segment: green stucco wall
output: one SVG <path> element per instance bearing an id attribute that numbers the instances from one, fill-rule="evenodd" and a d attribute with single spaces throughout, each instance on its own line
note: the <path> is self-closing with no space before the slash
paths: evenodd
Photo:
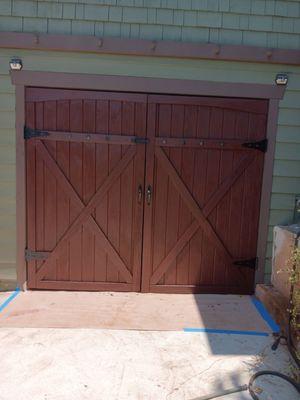
<path id="1" fill-rule="evenodd" d="M 10 50 L 0 50 L 0 280 L 15 279 L 16 245 L 15 206 L 15 92 L 10 80 L 8 68 L 9 59 L 13 56 L 21 56 L 26 70 L 31 70 L 107 74 L 235 82 L 262 83 L 273 83 L 276 73 L 283 71 L 289 72 L 289 82 L 284 98 L 280 104 L 272 196 L 271 203 L 265 281 L 270 279 L 270 261 L 272 242 L 272 229 L 275 224 L 284 224 L 292 222 L 295 194 L 300 193 L 300 67 L 293 66 L 199 60 L 170 59 L 166 58 L 114 56 L 103 55 Z M 83 34 L 154 39 L 164 39 L 219 43 L 224 44 L 241 44 L 300 49 L 300 1 L 228 0 L 87 0 L 42 1 L 0 0 L 0 31 L 21 31 L 75 34 Z"/>

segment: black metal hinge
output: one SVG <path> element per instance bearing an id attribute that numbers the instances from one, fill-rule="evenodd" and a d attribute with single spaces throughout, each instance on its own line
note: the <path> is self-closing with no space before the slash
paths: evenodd
<path id="1" fill-rule="evenodd" d="M 40 251 L 32 251 L 28 249 L 25 249 L 25 259 L 26 261 L 43 260 L 47 259 L 51 253 L 50 252 Z"/>
<path id="2" fill-rule="evenodd" d="M 243 143 L 242 146 L 248 148 L 256 150 L 258 150 L 265 153 L 267 150 L 268 144 L 268 140 L 266 139 L 264 139 L 260 141 L 248 142 Z"/>
<path id="3" fill-rule="evenodd" d="M 132 139 L 132 142 L 136 144 L 147 144 L 149 143 L 149 139 L 147 138 L 140 137 L 136 137 Z"/>
<path id="4" fill-rule="evenodd" d="M 27 140 L 32 138 L 36 138 L 49 136 L 49 133 L 46 131 L 38 130 L 29 128 L 25 126 L 24 129 L 24 139 Z"/>
<path id="5" fill-rule="evenodd" d="M 255 270 L 257 269 L 258 259 L 257 257 L 253 258 L 244 260 L 239 260 L 234 262 L 233 264 L 240 267 L 245 267 L 250 268 Z"/>

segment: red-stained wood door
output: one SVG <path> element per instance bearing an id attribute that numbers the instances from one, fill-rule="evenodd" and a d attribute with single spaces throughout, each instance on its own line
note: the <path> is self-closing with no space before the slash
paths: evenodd
<path id="1" fill-rule="evenodd" d="M 145 188 L 148 192 L 145 197 L 144 227 L 143 268 L 142 290 L 146 292 L 157 292 L 180 293 L 190 292 L 223 293 L 252 293 L 254 284 L 254 268 L 256 253 L 264 155 L 262 149 L 251 147 L 251 143 L 261 142 L 263 148 L 266 131 L 267 101 L 259 100 L 149 95 L 148 100 L 148 138 Z"/>
<path id="2" fill-rule="evenodd" d="M 33 88 L 27 88 L 26 93 L 27 220 L 27 242 L 28 288 L 39 289 L 135 291 L 181 293 L 189 292 L 224 293 L 249 293 L 253 292 L 254 272 L 253 266 L 256 254 L 264 153 L 258 143 L 264 144 L 268 102 L 263 100 L 131 94 L 121 93 Z"/>
<path id="3" fill-rule="evenodd" d="M 146 137 L 146 95 L 132 94 L 29 88 L 26 92 L 26 127 L 25 131 L 27 160 L 27 243 L 28 287 L 42 289 L 140 291 L 142 239 L 145 143 L 136 144 L 136 139 Z"/>

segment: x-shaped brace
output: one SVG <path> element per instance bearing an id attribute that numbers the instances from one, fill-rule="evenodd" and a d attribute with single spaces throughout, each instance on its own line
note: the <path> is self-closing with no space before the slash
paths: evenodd
<path id="1" fill-rule="evenodd" d="M 155 153 L 157 158 L 169 176 L 173 184 L 177 190 L 195 218 L 191 225 L 186 230 L 156 269 L 152 276 L 150 281 L 151 285 L 157 284 L 162 277 L 168 270 L 172 264 L 173 261 L 200 227 L 201 227 L 206 237 L 216 245 L 218 251 L 224 256 L 225 260 L 229 263 L 233 263 L 233 258 L 218 235 L 217 234 L 207 218 L 220 201 L 228 191 L 233 184 L 251 163 L 254 159 L 252 154 L 246 155 L 239 163 L 231 175 L 224 180 L 219 187 L 213 194 L 202 209 L 201 209 L 196 201 L 170 161 L 163 150 L 158 145 L 155 149 Z"/>
<path id="2" fill-rule="evenodd" d="M 78 214 L 76 218 L 70 226 L 66 230 L 52 251 L 50 256 L 42 263 L 36 275 L 37 280 L 41 280 L 45 276 L 51 265 L 50 260 L 58 256 L 63 246 L 80 228 L 82 224 L 89 228 L 94 234 L 99 243 L 104 250 L 110 256 L 112 261 L 127 283 L 131 283 L 133 278 L 132 275 L 114 247 L 108 239 L 92 215 L 94 209 L 99 204 L 115 181 L 133 158 L 135 154 L 135 146 L 130 146 L 124 155 L 109 174 L 93 196 L 86 205 L 81 200 L 76 191 L 54 159 L 53 159 L 45 145 L 41 140 L 36 140 L 36 146 L 46 165 L 59 183 L 66 194 L 74 203 L 78 210 Z"/>

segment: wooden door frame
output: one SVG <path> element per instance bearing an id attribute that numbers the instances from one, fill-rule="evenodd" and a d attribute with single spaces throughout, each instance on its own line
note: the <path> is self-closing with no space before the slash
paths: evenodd
<path id="1" fill-rule="evenodd" d="M 279 101 L 284 97 L 285 86 L 278 86 L 270 84 L 238 83 L 201 81 L 197 80 L 171 79 L 122 76 L 81 74 L 75 73 L 65 73 L 34 71 L 23 71 L 11 71 L 11 79 L 16 88 L 15 94 L 16 98 L 16 219 L 17 229 L 16 233 L 17 251 L 17 283 L 20 288 L 26 290 L 26 265 L 24 252 L 26 245 L 26 166 L 25 142 L 23 136 L 23 130 L 25 122 L 25 91 L 26 87 L 60 88 L 67 89 L 98 90 L 125 92 L 156 93 L 207 96 L 234 97 L 264 99 L 269 99 L 267 127 L 266 136 L 269 142 L 268 151 L 265 155 L 261 198 L 257 253 L 259 262 L 255 277 L 255 283 L 262 283 L 264 278 L 264 269 L 268 230 L 269 213 L 272 185 L 274 156 L 275 150 Z"/>

